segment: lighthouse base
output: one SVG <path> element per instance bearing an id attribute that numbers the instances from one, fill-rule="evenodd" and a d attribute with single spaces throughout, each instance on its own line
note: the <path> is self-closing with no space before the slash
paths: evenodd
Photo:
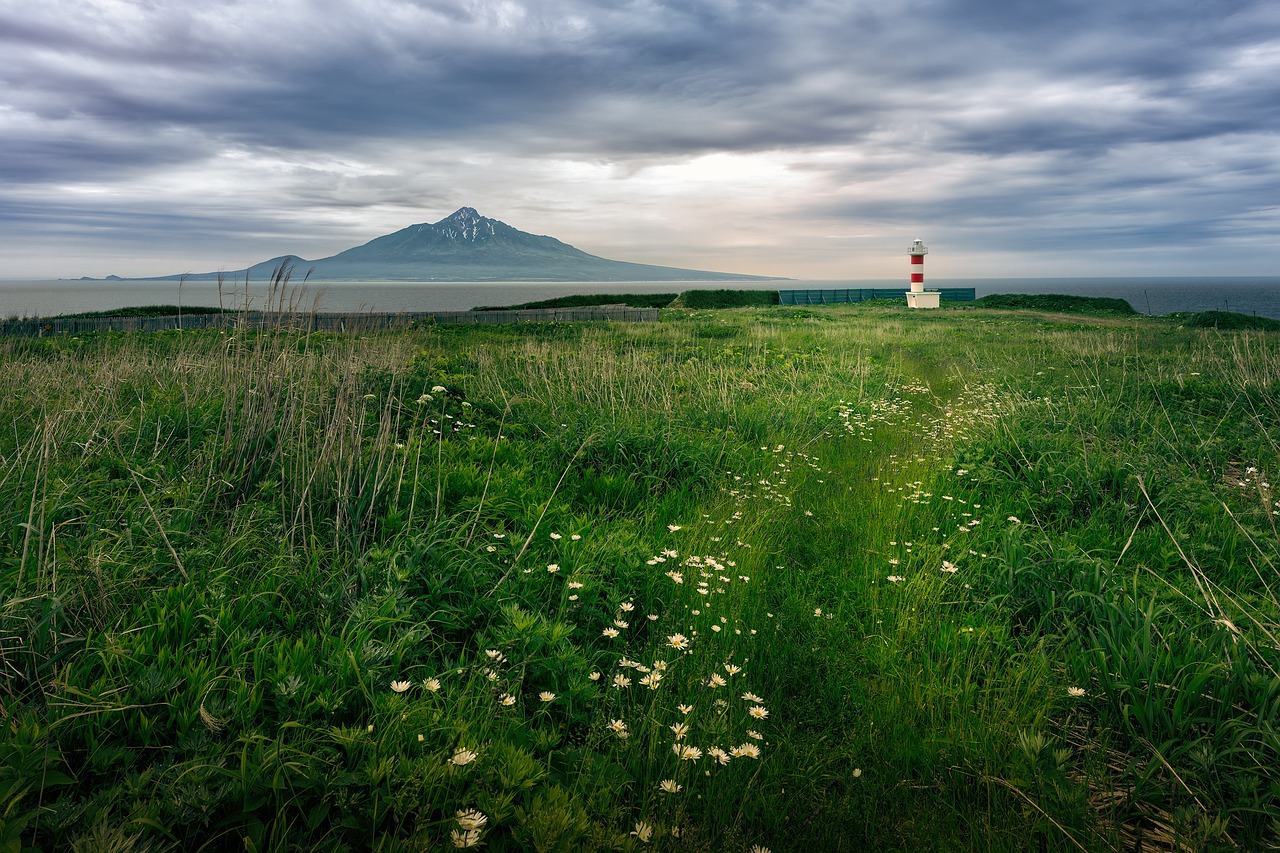
<path id="1" fill-rule="evenodd" d="M 940 307 L 940 293 L 936 291 L 907 291 L 906 294 L 908 308 L 931 309 L 936 309 Z"/>

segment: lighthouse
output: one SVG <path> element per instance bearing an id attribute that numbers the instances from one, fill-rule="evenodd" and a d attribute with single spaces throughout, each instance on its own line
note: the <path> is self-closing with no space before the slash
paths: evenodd
<path id="1" fill-rule="evenodd" d="M 940 308 L 940 294 L 936 291 L 925 292 L 924 287 L 924 256 L 929 251 L 921 239 L 916 238 L 908 251 L 910 258 L 910 290 L 906 292 L 907 303 L 909 308 Z"/>

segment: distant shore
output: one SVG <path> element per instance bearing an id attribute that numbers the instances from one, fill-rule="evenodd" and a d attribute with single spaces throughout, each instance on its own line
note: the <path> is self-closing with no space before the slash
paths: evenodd
<path id="1" fill-rule="evenodd" d="M 520 304 L 579 294 L 604 293 L 657 293 L 728 286 L 742 290 L 774 290 L 785 288 L 898 287 L 905 291 L 907 284 L 900 279 L 847 279 L 732 282 L 581 282 L 577 283 L 473 282 L 433 283 L 312 281 L 292 288 L 291 298 L 321 311 L 457 311 L 484 305 Z M 1280 277 L 1199 277 L 988 279 L 928 278 L 925 287 L 975 287 L 978 297 L 996 293 L 1059 293 L 1124 299 L 1142 314 L 1222 310 L 1280 319 Z M 238 308 L 245 298 L 244 285 L 218 287 L 216 282 L 200 281 L 88 281 L 16 280 L 0 282 L 0 318 L 55 315 L 154 304 L 207 305 Z M 250 287 L 251 306 L 265 301 L 267 289 Z"/>

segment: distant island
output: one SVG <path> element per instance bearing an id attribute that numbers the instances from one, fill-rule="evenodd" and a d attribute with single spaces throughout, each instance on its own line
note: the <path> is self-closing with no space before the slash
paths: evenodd
<path id="1" fill-rule="evenodd" d="M 281 264 L 292 264 L 296 277 L 308 274 L 315 280 L 383 280 L 437 282 L 474 281 L 754 281 L 782 280 L 774 277 L 704 271 L 609 260 L 585 252 L 552 237 L 531 234 L 482 215 L 468 206 L 433 224 L 416 224 L 326 258 L 307 260 L 294 255 L 279 256 L 240 270 L 129 279 L 109 275 L 105 280 L 216 280 L 220 276 L 228 280 L 268 280 Z"/>

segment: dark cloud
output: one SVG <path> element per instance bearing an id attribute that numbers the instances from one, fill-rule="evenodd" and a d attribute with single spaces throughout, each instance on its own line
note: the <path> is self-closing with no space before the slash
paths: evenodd
<path id="1" fill-rule="evenodd" d="M 209 192 L 188 199 L 202 231 L 233 239 L 243 220 L 278 233 L 291 206 L 297 219 L 321 225 L 337 210 L 386 219 L 405 210 L 455 201 L 457 192 L 499 197 L 503 181 L 529 210 L 566 207 L 552 195 L 556 163 L 609 164 L 611 192 L 656 165 L 722 152 L 784 158 L 785 190 L 805 189 L 779 202 L 788 216 L 966 223 L 977 245 L 986 229 L 1011 228 L 1046 241 L 1110 242 L 1105 235 L 1144 229 L 1145 239 L 1212 243 L 1280 186 L 1275 140 L 1280 124 L 1280 10 L 1260 0 L 1096 2 L 1092 0 L 857 0 L 369 0 L 107 2 L 103 0 L 48 0 L 36 6 L 0 2 L 0 233 L 105 215 L 140 233 L 162 234 L 171 216 L 149 219 L 145 207 L 180 210 L 180 188 L 207 184 Z M 1145 226 L 1086 224 L 1177 211 Z M 894 177 L 913 197 L 893 196 Z"/>

